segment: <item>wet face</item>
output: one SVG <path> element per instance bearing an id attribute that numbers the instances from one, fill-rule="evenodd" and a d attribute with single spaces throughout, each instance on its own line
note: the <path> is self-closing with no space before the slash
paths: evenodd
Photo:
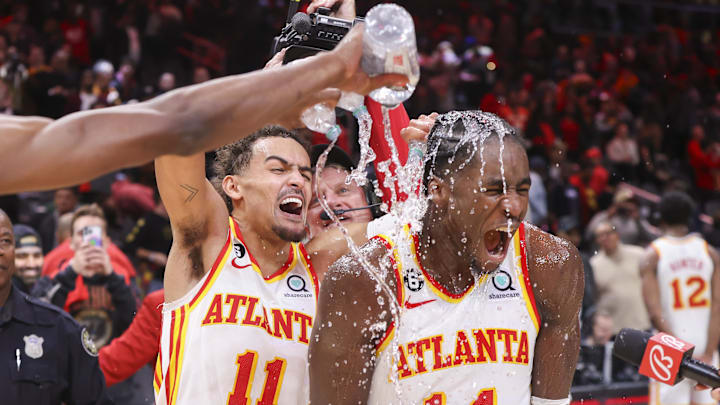
<path id="1" fill-rule="evenodd" d="M 44 257 L 41 248 L 37 246 L 27 246 L 25 247 L 20 247 L 15 249 L 15 266 L 17 274 L 27 286 L 32 286 L 40 278 Z"/>
<path id="2" fill-rule="evenodd" d="M 273 234 L 285 241 L 299 242 L 304 238 L 308 203 L 311 193 L 310 188 L 312 175 L 309 156 L 303 147 L 296 141 L 290 138 L 271 137 L 258 140 L 253 146 L 253 153 L 249 163 L 243 174 L 232 176 L 237 180 L 240 196 L 235 206 L 244 212 L 244 217 L 261 236 Z"/>
<path id="3" fill-rule="evenodd" d="M 11 222 L 6 216 L 0 213 L 0 292 L 4 291 L 10 287 L 11 278 L 14 272 L 15 248 L 15 241 Z"/>
<path id="4" fill-rule="evenodd" d="M 451 238 L 459 238 L 459 246 L 466 251 L 460 253 L 464 257 L 472 257 L 474 266 L 486 271 L 494 271 L 505 258 L 511 239 L 527 212 L 530 183 L 528 158 L 523 147 L 512 141 L 505 141 L 501 166 L 500 157 L 500 142 L 496 136 L 486 141 L 481 161 L 476 154 L 472 165 L 461 171 L 454 178 L 454 185 L 450 185 L 451 189 L 447 209 L 448 232 Z M 453 180 L 448 178 L 445 184 Z M 483 169 L 482 160 L 486 163 Z"/>
<path id="5" fill-rule="evenodd" d="M 363 189 L 352 182 L 347 186 L 345 182 L 348 172 L 341 168 L 332 166 L 323 169 L 319 186 L 319 190 L 322 196 L 333 210 L 341 210 L 362 207 L 368 205 L 365 194 Z M 333 224 L 332 220 L 322 220 L 321 215 L 324 211 L 318 200 L 317 196 L 313 196 L 313 199 L 309 207 L 307 220 L 311 235 L 315 236 L 322 232 L 325 228 Z M 368 222 L 372 220 L 372 215 L 370 209 L 347 212 L 339 216 L 341 222 Z"/>

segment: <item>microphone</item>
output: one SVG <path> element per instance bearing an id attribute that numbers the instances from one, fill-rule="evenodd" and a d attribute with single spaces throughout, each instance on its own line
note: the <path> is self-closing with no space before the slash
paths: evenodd
<path id="1" fill-rule="evenodd" d="M 337 216 L 341 215 L 347 212 L 368 209 L 377 206 L 381 205 L 381 203 L 377 203 L 366 206 L 348 209 L 338 210 L 333 210 L 334 214 Z M 330 220 L 330 216 L 327 212 L 323 211 L 322 213 L 321 211 L 320 218 L 323 220 Z"/>
<path id="2" fill-rule="evenodd" d="M 687 378 L 709 387 L 714 388 L 720 387 L 720 376 L 717 369 L 712 366 L 691 358 L 695 346 L 666 333 L 659 333 L 653 336 L 651 333 L 627 328 L 623 328 L 616 337 L 613 349 L 613 355 L 631 364 L 639 366 L 639 373 L 669 385 L 674 385 L 683 378 Z"/>
<path id="3" fill-rule="evenodd" d="M 293 29 L 302 35 L 306 34 L 310 31 L 312 27 L 312 23 L 310 18 L 306 13 L 298 12 L 292 17 L 291 22 Z"/>

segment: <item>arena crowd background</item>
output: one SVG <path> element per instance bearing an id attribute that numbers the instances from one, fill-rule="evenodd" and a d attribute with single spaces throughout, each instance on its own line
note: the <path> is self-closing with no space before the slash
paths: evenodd
<path id="1" fill-rule="evenodd" d="M 456 109 L 480 109 L 501 115 L 523 136 L 530 154 L 533 179 L 530 221 L 577 244 L 584 254 L 588 284 L 583 308 L 584 345 L 574 383 L 575 398 L 592 397 L 597 404 L 607 397 L 635 397 L 641 401 L 647 386 L 633 370 L 609 359 L 606 344 L 621 326 L 627 326 L 608 302 L 620 294 L 624 278 L 593 277 L 611 272 L 591 257 L 613 248 L 594 228 L 605 220 L 614 224 L 622 244 L 644 247 L 659 234 L 654 206 L 662 192 L 675 189 L 688 191 L 699 204 L 694 229 L 720 248 L 720 2 L 713 0 L 603 0 L 511 0 L 460 1 L 398 0 L 415 18 L 422 74 L 414 96 L 405 104 L 410 116 Z M 0 0 L 0 110 L 5 114 L 59 117 L 70 112 L 144 100 L 179 86 L 260 68 L 268 60 L 271 41 L 286 22 L 286 0 Z M 137 253 L 140 249 L 168 253 L 169 225 L 158 206 L 152 165 L 110 174 L 67 191 L 27 193 L 0 198 L 0 207 L 7 211 L 14 222 L 32 225 L 40 232 L 48 252 L 54 247 L 57 216 L 73 209 L 78 202 L 100 202 L 108 217 L 112 239 L 133 261 L 138 275 L 139 295 L 159 286 L 163 264 Z M 340 117 L 346 129 L 341 144 L 352 154 L 357 154 L 352 116 Z M 357 0 L 360 16 L 378 1 Z M 316 141 L 322 138 L 308 132 L 308 138 Z M 645 311 L 628 306 L 623 311 Z"/>

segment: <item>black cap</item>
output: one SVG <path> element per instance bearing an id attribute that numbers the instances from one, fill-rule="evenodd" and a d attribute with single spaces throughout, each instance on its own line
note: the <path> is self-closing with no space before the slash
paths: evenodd
<path id="1" fill-rule="evenodd" d="M 337 146 L 334 146 L 328 155 L 326 165 L 335 164 L 341 166 L 349 171 L 353 169 L 356 165 L 347 153 Z M 314 169 L 320 156 L 325 150 L 329 144 L 320 144 L 312 146 L 310 153 L 311 165 Z"/>
<path id="2" fill-rule="evenodd" d="M 25 225 L 21 224 L 13 225 L 13 231 L 15 239 L 15 247 L 18 248 L 33 246 L 36 246 L 42 249 L 42 245 L 41 240 L 39 235 L 32 227 Z"/>

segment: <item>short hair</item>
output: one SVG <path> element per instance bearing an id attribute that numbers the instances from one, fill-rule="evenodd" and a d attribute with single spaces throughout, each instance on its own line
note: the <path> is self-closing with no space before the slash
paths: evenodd
<path id="1" fill-rule="evenodd" d="M 461 170 L 468 166 L 479 150 L 479 145 L 485 144 L 490 138 L 501 139 L 522 145 L 513 128 L 505 121 L 494 114 L 476 110 L 474 111 L 454 111 L 438 116 L 428 136 L 427 143 L 427 155 L 424 162 L 423 183 L 426 195 L 428 184 L 432 177 L 436 176 L 442 179 L 451 173 Z M 477 157 L 482 158 L 479 153 Z"/>
<path id="2" fill-rule="evenodd" d="M 688 225 L 695 210 L 695 204 L 688 194 L 680 191 L 672 191 L 663 195 L 658 207 L 660 215 L 661 222 L 667 225 Z"/>
<path id="3" fill-rule="evenodd" d="M 102 209 L 98 204 L 94 203 L 93 204 L 83 205 L 79 206 L 73 213 L 72 219 L 70 225 L 71 235 L 74 235 L 74 225 L 77 220 L 81 217 L 90 216 L 100 218 L 106 225 L 107 223 L 106 218 Z"/>
<path id="4" fill-rule="evenodd" d="M 240 139 L 233 143 L 222 146 L 216 150 L 216 157 L 213 166 L 215 177 L 211 180 L 217 192 L 222 196 L 230 213 L 232 210 L 232 201 L 224 192 L 222 188 L 222 181 L 228 175 L 240 175 L 246 170 L 252 157 L 253 147 L 259 140 L 272 137 L 289 138 L 294 140 L 300 144 L 307 153 L 309 145 L 295 133 L 279 126 L 267 126 L 246 137 Z"/>

